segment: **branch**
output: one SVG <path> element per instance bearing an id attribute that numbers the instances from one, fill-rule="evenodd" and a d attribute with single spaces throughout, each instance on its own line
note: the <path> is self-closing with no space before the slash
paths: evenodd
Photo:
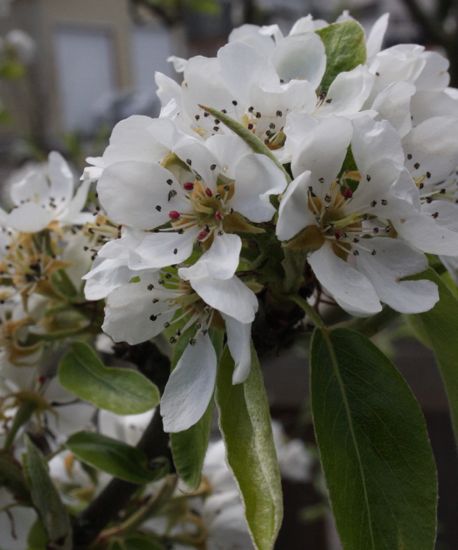
<path id="1" fill-rule="evenodd" d="M 126 507 L 132 497 L 138 490 L 140 486 L 119 479 L 113 478 L 105 488 L 87 507 L 76 520 L 73 529 L 75 550 L 85 550 L 96 538 L 103 529 L 112 521 L 118 519 L 120 511 Z M 136 447 L 143 451 L 150 462 L 159 457 L 169 455 L 168 436 L 164 431 L 159 409 L 156 410 L 153 417 Z"/>
<path id="2" fill-rule="evenodd" d="M 139 490 L 140 486 L 114 477 L 103 490 L 83 511 L 75 521 L 73 529 L 74 537 L 74 550 L 86 550 L 89 546 L 109 523 L 118 519 L 121 511 L 126 508 L 134 494 Z M 167 357 L 161 353 L 155 345 L 149 342 L 135 346 L 125 346 L 120 344 L 115 347 L 116 356 L 135 363 L 143 374 L 154 382 L 162 393 L 168 378 L 170 370 L 170 363 Z M 169 447 L 169 435 L 164 432 L 162 419 L 158 407 L 136 447 L 145 453 L 149 463 L 160 457 L 169 457 L 172 465 Z"/>

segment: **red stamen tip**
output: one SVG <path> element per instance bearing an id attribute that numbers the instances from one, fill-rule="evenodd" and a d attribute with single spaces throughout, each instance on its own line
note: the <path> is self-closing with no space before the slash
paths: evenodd
<path id="1" fill-rule="evenodd" d="M 198 240 L 201 241 L 205 239 L 208 235 L 209 233 L 208 231 L 204 229 L 205 230 L 200 231 L 197 237 Z"/>
<path id="2" fill-rule="evenodd" d="M 341 192 L 344 198 L 348 198 L 346 199 L 352 198 L 353 192 L 351 188 L 349 187 L 344 187 Z"/>
<path id="3" fill-rule="evenodd" d="M 173 210 L 169 212 L 169 218 L 173 220 L 176 220 L 180 218 L 180 213 L 177 211 Z"/>
<path id="4" fill-rule="evenodd" d="M 184 189 L 188 191 L 192 191 L 194 188 L 194 183 L 192 182 L 185 182 L 183 185 Z"/>
<path id="5" fill-rule="evenodd" d="M 211 189 L 210 188 L 206 188 L 205 190 L 205 194 L 209 197 L 212 197 L 213 195 L 213 193 Z"/>
<path id="6" fill-rule="evenodd" d="M 214 216 L 217 221 L 221 221 L 223 219 L 223 215 L 220 211 L 216 211 L 214 215 Z"/>

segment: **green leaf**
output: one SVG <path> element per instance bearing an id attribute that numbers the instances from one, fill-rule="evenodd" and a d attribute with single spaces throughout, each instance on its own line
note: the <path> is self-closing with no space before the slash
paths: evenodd
<path id="1" fill-rule="evenodd" d="M 423 342 L 430 344 L 435 354 L 436 359 L 448 397 L 455 437 L 458 443 L 458 300 L 450 288 L 432 268 L 412 278 L 413 279 L 429 279 L 438 285 L 440 299 L 434 308 L 427 312 L 410 316 L 416 329 Z"/>
<path id="2" fill-rule="evenodd" d="M 31 498 L 42 522 L 50 543 L 49 547 L 62 550 L 70 550 L 71 546 L 72 532 L 70 520 L 69 516 L 49 475 L 47 464 L 43 456 L 27 436 L 26 438 L 26 454 L 24 458 L 24 465 L 26 476 L 30 489 Z"/>
<path id="3" fill-rule="evenodd" d="M 205 413 L 199 421 L 188 429 L 182 432 L 174 433 L 170 434 L 173 459 L 178 475 L 193 489 L 197 489 L 201 481 L 201 474 L 206 452 L 208 447 L 214 407 L 212 400 Z"/>
<path id="4" fill-rule="evenodd" d="M 29 490 L 21 468 L 12 456 L 3 452 L 0 455 L 0 487 L 6 487 L 14 496 L 19 502 L 29 503 L 30 499 Z"/>
<path id="5" fill-rule="evenodd" d="M 109 437 L 95 433 L 82 431 L 71 436 L 67 441 L 66 446 L 79 460 L 123 480 L 138 484 L 144 484 L 159 479 L 168 471 L 168 464 L 165 460 L 162 465 L 155 463 L 153 468 L 149 468 L 147 457 L 141 450 Z"/>
<path id="6" fill-rule="evenodd" d="M 312 339 L 311 352 L 311 400 L 316 436 L 338 530 L 345 550 L 433 550 L 436 525 L 437 482 L 434 462 L 423 417 L 419 406 L 407 385 L 397 370 L 369 339 L 359 333 L 345 329 L 338 329 L 330 333 L 317 329 Z"/>
<path id="7" fill-rule="evenodd" d="M 27 542 L 28 546 L 27 550 L 47 550 L 48 546 L 48 538 L 45 530 L 41 521 L 38 519 L 32 526 L 28 534 Z"/>
<path id="8" fill-rule="evenodd" d="M 80 398 L 85 400 L 104 410 L 108 410 L 120 415 L 138 414 L 151 410 L 159 403 L 160 397 L 159 391 L 155 385 L 138 371 L 122 368 L 106 368 L 90 346 L 81 342 L 77 342 L 72 345 L 72 349 L 63 358 L 59 366 L 58 376 L 62 386 Z"/>
<path id="9" fill-rule="evenodd" d="M 221 111 L 219 111 L 208 106 L 200 105 L 203 110 L 207 112 L 220 121 L 236 134 L 256 153 L 266 155 L 283 173 L 287 181 L 290 181 L 290 176 L 281 163 L 267 146 L 252 132 L 240 123 Z"/>
<path id="10" fill-rule="evenodd" d="M 339 73 L 352 70 L 359 65 L 366 62 L 365 32 L 359 23 L 354 20 L 348 20 L 338 23 L 334 23 L 316 31 L 323 42 L 325 47 L 327 62 L 325 74 L 321 83 L 321 91 L 326 93 L 333 81 Z"/>
<path id="11" fill-rule="evenodd" d="M 224 352 L 219 368 L 217 383 L 216 398 L 220 414 L 220 428 L 225 442 L 228 462 L 233 472 L 239 487 L 244 504 L 246 517 L 255 546 L 259 550 L 269 550 L 273 548 L 282 521 L 283 509 L 281 482 L 275 447 L 273 442 L 269 407 L 259 362 L 255 351 L 252 347 L 252 362 L 250 375 L 244 384 L 232 385 L 232 374 L 235 366 L 227 348 Z"/>

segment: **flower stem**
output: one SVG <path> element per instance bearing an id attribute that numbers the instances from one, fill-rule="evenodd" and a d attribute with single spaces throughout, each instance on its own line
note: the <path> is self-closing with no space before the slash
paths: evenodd
<path id="1" fill-rule="evenodd" d="M 133 495 L 139 490 L 140 486 L 119 479 L 113 478 L 98 496 L 89 504 L 76 520 L 73 528 L 74 540 L 74 550 L 80 550 L 87 549 L 109 523 L 118 519 L 120 513 L 128 504 Z M 157 408 L 152 419 L 136 447 L 146 453 L 149 462 L 159 457 L 168 455 L 168 436 L 163 429 L 162 419 L 159 412 Z"/>
<path id="2" fill-rule="evenodd" d="M 327 328 L 324 322 L 320 316 L 310 304 L 303 298 L 297 295 L 290 295 L 289 299 L 298 305 L 306 313 L 309 318 L 315 325 L 317 327 L 325 331 Z"/>

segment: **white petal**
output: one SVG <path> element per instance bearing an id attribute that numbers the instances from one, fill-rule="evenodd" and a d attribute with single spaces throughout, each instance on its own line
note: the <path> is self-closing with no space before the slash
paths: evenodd
<path id="1" fill-rule="evenodd" d="M 176 131 L 173 124 L 170 120 L 162 119 L 153 119 L 149 117 L 141 115 L 134 115 L 118 123 L 114 128 L 110 138 L 110 143 L 103 155 L 102 159 L 104 168 L 114 163 L 124 161 L 139 161 L 151 163 L 162 159 L 169 150 L 163 143 L 173 141 L 173 136 Z M 162 135 L 164 140 L 157 141 L 158 135 Z"/>
<path id="2" fill-rule="evenodd" d="M 452 117 L 433 117 L 423 122 L 413 129 L 404 140 L 404 147 L 407 154 L 407 158 L 406 165 L 409 169 L 414 177 L 423 177 L 428 171 L 430 174 L 429 179 L 431 183 L 438 182 L 447 177 L 457 167 L 458 147 L 458 118 Z"/>
<path id="3" fill-rule="evenodd" d="M 419 90 L 428 90 L 441 91 L 449 85 L 450 77 L 448 71 L 450 63 L 445 57 L 434 51 L 425 51 L 422 56 L 426 61 L 425 66 L 415 82 L 416 88 Z"/>
<path id="4" fill-rule="evenodd" d="M 140 244 L 135 247 L 135 255 L 132 256 L 128 263 L 130 269 L 139 270 L 153 268 L 159 268 L 181 263 L 191 255 L 193 249 L 193 245 L 198 233 L 198 229 L 190 228 L 181 234 L 177 232 L 162 232 L 147 234 L 142 240 Z"/>
<path id="5" fill-rule="evenodd" d="M 206 303 L 215 309 L 230 316 L 243 323 L 250 323 L 254 320 L 255 314 L 258 308 L 258 302 L 255 294 L 238 278 L 235 276 L 229 279 L 216 279 L 208 277 L 206 278 L 190 279 L 190 283 L 192 287 Z M 181 269 L 178 275 L 182 275 Z"/>
<path id="6" fill-rule="evenodd" d="M 125 260 L 109 259 L 98 257 L 94 262 L 92 269 L 83 277 L 86 282 L 84 290 L 87 300 L 97 300 L 105 298 L 115 289 L 127 283 L 134 274 L 125 264 Z"/>
<path id="7" fill-rule="evenodd" d="M 108 296 L 104 322 L 102 328 L 116 342 L 124 341 L 131 345 L 143 342 L 161 333 L 165 326 L 173 317 L 176 307 L 171 306 L 166 300 L 160 299 L 157 303 L 153 302 L 157 293 L 148 290 L 148 286 L 152 281 L 156 281 L 155 276 L 141 276 L 141 282 L 127 284 L 115 290 Z M 161 290 L 161 295 L 165 293 Z"/>
<path id="8" fill-rule="evenodd" d="M 377 95 L 372 105 L 372 109 L 376 110 L 381 118 L 388 120 L 399 133 L 402 138 L 410 131 L 412 124 L 410 110 L 410 102 L 416 91 L 415 85 L 409 83 L 400 81 L 390 85 Z"/>
<path id="9" fill-rule="evenodd" d="M 354 315 L 362 316 L 374 314 L 382 310 L 381 305 L 374 288 L 366 276 L 350 265 L 345 261 L 335 255 L 330 245 L 325 244 L 317 251 L 312 253 L 309 257 L 308 261 L 315 275 L 319 281 L 343 309 Z"/>
<path id="10" fill-rule="evenodd" d="M 185 71 L 184 78 L 186 86 L 182 88 L 180 92 L 184 109 L 190 119 L 190 123 L 196 130 L 204 126 L 209 132 L 215 124 L 213 117 L 205 116 L 199 105 L 211 106 L 219 110 L 227 109 L 229 116 L 233 116 L 233 112 L 234 107 L 232 103 L 234 96 L 227 88 L 222 80 L 220 66 L 217 58 L 209 59 L 202 56 L 195 56 L 189 60 Z"/>
<path id="11" fill-rule="evenodd" d="M 427 63 L 424 54 L 424 47 L 414 44 L 400 44 L 381 51 L 374 58 L 370 67 L 371 72 L 376 75 L 375 85 L 378 92 L 391 83 L 399 81 L 403 81 L 415 83 Z"/>
<path id="12" fill-rule="evenodd" d="M 370 172 L 371 166 L 383 160 L 387 159 L 392 163 L 398 164 L 402 166 L 404 162 L 404 155 L 399 136 L 395 129 L 386 121 L 375 121 L 368 117 L 361 117 L 353 120 L 353 124 L 354 130 L 351 144 L 354 158 L 359 169 L 366 174 Z"/>
<path id="13" fill-rule="evenodd" d="M 308 119 L 308 127 L 304 127 L 301 143 L 293 156 L 291 165 L 292 171 L 295 176 L 307 170 L 311 170 L 313 181 L 313 189 L 316 194 L 321 195 L 321 189 L 327 189 L 339 172 L 345 158 L 352 134 L 352 125 L 348 119 L 334 116 L 330 116 L 319 120 Z"/>
<path id="14" fill-rule="evenodd" d="M 240 97 L 243 101 L 248 102 L 250 97 L 250 89 L 254 83 L 267 89 L 274 88 L 279 85 L 279 78 L 274 67 L 266 57 L 258 52 L 252 47 L 241 42 L 232 42 L 220 48 L 217 55 L 221 68 L 221 74 L 230 92 L 236 97 Z"/>
<path id="15" fill-rule="evenodd" d="M 272 61 L 281 79 L 285 82 L 295 79 L 307 80 L 312 85 L 314 89 L 318 88 L 324 74 L 326 66 L 326 56 L 323 42 L 314 32 L 297 35 L 292 35 L 281 41 L 275 50 L 272 57 Z"/>
<path id="16" fill-rule="evenodd" d="M 194 345 L 188 345 L 170 376 L 161 400 L 160 408 L 163 419 L 165 431 L 173 433 L 183 431 L 194 425 L 204 414 L 212 397 L 215 385 L 217 366 L 217 359 L 215 351 L 208 335 L 200 335 Z"/>
<path id="17" fill-rule="evenodd" d="M 189 137 L 185 137 L 180 140 L 174 148 L 175 154 L 184 162 L 189 166 L 191 170 L 198 174 L 202 179 L 204 184 L 211 189 L 215 189 L 216 181 L 217 177 L 221 170 L 218 165 L 218 161 L 211 151 L 200 141 Z M 216 165 L 217 168 L 211 168 Z"/>
<path id="18" fill-rule="evenodd" d="M 213 242 L 209 249 L 190 267 L 180 269 L 180 276 L 188 280 L 204 277 L 213 277 L 219 279 L 228 279 L 232 277 L 237 269 L 239 262 L 242 243 L 241 238 L 237 235 L 224 233 L 215 235 Z"/>
<path id="19" fill-rule="evenodd" d="M 117 223 L 129 225 L 134 228 L 143 229 L 152 229 L 169 221 L 169 212 L 176 209 L 174 205 L 175 199 L 169 201 L 168 197 L 171 190 L 175 190 L 180 195 L 181 189 L 171 173 L 158 164 L 126 161 L 110 165 L 103 173 L 97 187 L 100 202 L 110 218 Z M 172 185 L 168 185 L 166 181 L 172 181 Z"/>
<path id="20" fill-rule="evenodd" d="M 311 183 L 311 172 L 307 171 L 295 178 L 289 185 L 281 200 L 279 208 L 279 214 L 276 229 L 276 234 L 280 241 L 289 240 L 307 226 L 315 223 L 314 217 L 309 209 L 308 193 L 308 189 Z"/>
<path id="21" fill-rule="evenodd" d="M 167 61 L 172 64 L 172 65 L 174 69 L 177 73 L 183 73 L 187 65 L 188 61 L 187 59 L 172 55 L 167 58 Z"/>
<path id="22" fill-rule="evenodd" d="M 212 135 L 205 143 L 210 152 L 216 157 L 218 164 L 225 175 L 230 178 L 234 178 L 234 169 L 239 159 L 247 154 L 251 154 L 252 150 L 242 139 L 237 136 L 229 135 Z"/>
<path id="23" fill-rule="evenodd" d="M 232 357 L 234 359 L 235 367 L 232 378 L 232 383 L 235 384 L 243 383 L 247 378 L 249 374 L 251 365 L 251 323 L 241 323 L 229 316 L 223 315 L 226 328 L 227 340 L 227 344 Z"/>
<path id="24" fill-rule="evenodd" d="M 371 29 L 368 36 L 366 44 L 367 53 L 367 57 L 370 61 L 381 49 L 388 24 L 390 13 L 385 13 L 376 20 Z"/>
<path id="25" fill-rule="evenodd" d="M 449 89 L 442 92 L 432 91 L 420 91 L 416 93 L 411 102 L 411 109 L 413 120 L 413 125 L 416 126 L 427 119 L 433 117 L 439 116 L 458 117 L 458 102 L 457 98 L 450 94 Z"/>
<path id="26" fill-rule="evenodd" d="M 458 232 L 458 204 L 447 200 L 434 200 L 429 204 L 427 203 L 422 205 L 422 211 L 430 215 L 434 215 L 435 222 L 440 225 L 446 227 L 454 232 Z"/>
<path id="27" fill-rule="evenodd" d="M 33 233 L 43 230 L 52 221 L 53 217 L 52 212 L 49 211 L 34 203 L 26 203 L 17 208 L 13 209 L 7 216 L 6 223 L 11 228 L 28 233 Z"/>
<path id="28" fill-rule="evenodd" d="M 251 24 L 245 24 L 232 30 L 229 35 L 228 42 L 242 42 L 249 45 L 258 51 L 261 55 L 269 55 L 274 51 L 275 43 L 272 39 L 272 34 L 267 32 L 265 33 L 260 31 L 265 27 L 261 28 L 257 25 Z"/>
<path id="29" fill-rule="evenodd" d="M 360 111 L 365 102 L 371 93 L 374 76 L 370 73 L 366 67 L 361 65 L 351 71 L 339 73 L 332 83 L 327 93 L 326 100 L 316 113 L 320 116 L 327 115 L 332 113 L 343 116 L 349 116 Z"/>
<path id="30" fill-rule="evenodd" d="M 50 183 L 50 196 L 60 205 L 61 203 L 66 204 L 70 201 L 73 195 L 74 181 L 74 176 L 69 166 L 62 156 L 57 152 L 54 151 L 49 154 L 48 167 L 48 171 Z"/>
<path id="31" fill-rule="evenodd" d="M 294 35 L 303 33 L 308 32 L 312 32 L 329 25 L 326 21 L 318 19 L 314 19 L 311 14 L 298 19 L 291 28 L 290 35 Z"/>
<path id="32" fill-rule="evenodd" d="M 76 191 L 75 196 L 71 199 L 67 209 L 58 217 L 62 222 L 70 224 L 80 224 L 88 221 L 90 214 L 81 212 L 86 204 L 89 188 L 91 183 L 90 180 L 83 180 Z"/>
<path id="33" fill-rule="evenodd" d="M 433 307 L 439 298 L 437 287 L 433 282 L 425 280 L 415 281 L 400 281 L 402 277 L 416 274 L 427 268 L 427 260 L 423 254 L 413 250 L 407 244 L 395 239 L 385 238 L 375 238 L 368 241 L 368 246 L 374 250 L 377 254 L 361 253 L 356 260 L 357 266 L 369 279 L 373 285 L 381 301 L 398 311 L 402 313 L 418 313 L 427 311 Z"/>
<path id="34" fill-rule="evenodd" d="M 393 185 L 399 181 L 400 176 L 403 172 L 402 165 L 395 164 L 389 159 L 382 159 L 369 166 L 368 172 L 361 168 L 362 178 L 357 188 L 354 192 L 351 201 L 344 207 L 347 215 L 350 213 L 367 212 L 371 214 L 378 215 L 383 219 L 388 219 L 395 210 L 394 206 L 399 201 L 391 196 Z M 411 179 L 404 171 L 404 177 Z M 412 189 L 412 197 L 416 191 Z"/>
<path id="35" fill-rule="evenodd" d="M 176 81 L 158 71 L 155 72 L 156 93 L 161 102 L 161 110 L 160 117 L 173 119 L 178 113 L 180 109 L 181 99 L 181 88 Z"/>
<path id="36" fill-rule="evenodd" d="M 270 204 L 270 196 L 280 194 L 285 188 L 287 183 L 286 178 L 282 171 L 276 166 L 272 160 L 261 154 L 248 154 L 241 158 L 235 169 L 235 176 L 236 182 L 234 195 L 231 201 L 231 206 L 238 212 L 242 214 L 250 220 L 256 223 L 269 221 L 273 216 L 275 212 L 275 208 Z"/>
<path id="37" fill-rule="evenodd" d="M 18 180 L 13 183 L 10 189 L 10 196 L 12 201 L 16 206 L 20 206 L 25 202 L 32 202 L 38 204 L 46 203 L 49 199 L 49 185 L 44 171 L 40 169 L 31 169 L 23 178 Z"/>
<path id="38" fill-rule="evenodd" d="M 407 241 L 420 250 L 427 253 L 454 256 L 458 254 L 458 233 L 441 226 L 428 214 L 413 211 L 400 218 L 392 218 L 392 222 L 399 236 Z"/>

